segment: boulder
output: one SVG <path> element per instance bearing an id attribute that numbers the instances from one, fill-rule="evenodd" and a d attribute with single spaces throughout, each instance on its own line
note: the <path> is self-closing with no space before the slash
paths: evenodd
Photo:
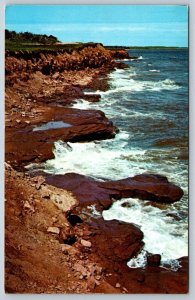
<path id="1" fill-rule="evenodd" d="M 142 241 L 143 237 L 143 233 L 138 227 L 133 224 L 128 223 L 116 220 L 107 221 L 102 218 L 91 218 L 87 223 L 91 231 L 93 231 L 93 247 L 95 252 L 103 259 L 105 258 L 113 264 L 115 262 L 122 262 L 126 261 L 138 253 L 143 246 L 143 242 Z"/>

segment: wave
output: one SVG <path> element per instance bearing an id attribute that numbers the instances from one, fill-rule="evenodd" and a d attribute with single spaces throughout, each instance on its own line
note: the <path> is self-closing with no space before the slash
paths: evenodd
<path id="1" fill-rule="evenodd" d="M 94 92 L 85 92 L 85 94 L 99 94 L 102 96 L 106 96 L 114 93 L 125 92 L 135 92 L 152 91 L 156 91 L 158 92 L 164 90 L 176 90 L 182 87 L 175 82 L 175 81 L 168 78 L 164 80 L 156 81 L 144 81 L 133 79 L 132 77 L 136 77 L 137 73 L 133 67 L 126 70 L 117 69 L 109 75 L 109 79 L 110 89 L 106 91 L 102 91 L 98 90 Z M 155 70 L 156 72 L 160 70 Z"/>
<path id="2" fill-rule="evenodd" d="M 160 70 L 154 69 L 148 70 L 151 72 L 155 72 L 160 73 Z"/>
<path id="3" fill-rule="evenodd" d="M 111 86 L 111 89 L 107 91 L 103 92 L 101 91 L 97 91 L 95 92 L 101 95 L 108 95 L 114 93 L 125 92 L 123 91 L 129 92 L 133 92 L 152 91 L 157 91 L 159 92 L 163 90 L 175 90 L 180 88 L 181 87 L 172 80 L 168 79 L 167 79 L 160 81 L 140 81 L 132 79 L 122 79 L 124 78 L 117 80 L 114 82 L 112 82 L 113 89 Z"/>
<path id="4" fill-rule="evenodd" d="M 129 159 L 130 156 L 138 159 L 144 156 L 145 150 L 135 149 L 127 150 L 126 148 L 128 141 L 130 135 L 125 132 L 120 132 L 117 136 L 113 141 L 110 140 L 98 142 L 79 143 L 65 143 L 61 141 L 55 142 L 55 147 L 54 152 L 55 158 L 46 162 L 45 165 L 44 171 L 48 173 L 59 174 L 63 174 L 73 172 L 81 174 L 98 178 L 119 179 L 121 178 L 135 175 L 136 171 L 134 168 L 130 169 L 130 163 L 126 160 L 124 155 L 126 154 Z"/>
<path id="5" fill-rule="evenodd" d="M 143 201 L 138 199 L 129 198 L 127 199 L 123 199 L 115 202 L 110 209 L 103 212 L 103 216 L 105 220 L 109 220 L 116 219 L 127 222 L 136 224 L 141 227 L 144 234 L 144 240 L 145 245 L 143 251 L 137 256 L 139 257 L 133 259 L 128 262 L 128 267 L 144 267 L 146 263 L 146 251 L 156 254 L 160 254 L 162 259 L 162 265 L 169 264 L 172 269 L 176 268 L 178 264 L 176 260 L 181 257 L 188 255 L 188 248 L 187 244 L 188 236 L 186 229 L 186 224 L 182 224 L 176 222 L 170 217 L 166 215 L 167 210 L 152 206 L 147 201 Z M 126 204 L 124 208 L 124 203 Z"/>

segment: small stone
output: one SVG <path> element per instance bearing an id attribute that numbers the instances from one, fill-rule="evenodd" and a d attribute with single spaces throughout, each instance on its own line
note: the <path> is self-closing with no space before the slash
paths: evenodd
<path id="1" fill-rule="evenodd" d="M 16 121 L 19 125 L 21 122 L 21 120 L 17 119 L 16 120 Z"/>
<path id="2" fill-rule="evenodd" d="M 25 209 L 28 209 L 32 211 L 33 213 L 34 211 L 34 207 L 31 205 L 30 204 L 28 201 L 25 201 L 24 206 Z"/>
<path id="3" fill-rule="evenodd" d="M 79 279 L 82 280 L 84 278 L 83 275 L 80 275 Z"/>
<path id="4" fill-rule="evenodd" d="M 60 233 L 60 229 L 57 227 L 48 227 L 47 232 L 58 234 Z"/>
<path id="5" fill-rule="evenodd" d="M 93 289 L 94 289 L 96 285 L 96 281 L 94 277 L 92 276 L 91 276 L 88 281 L 87 286 L 88 288 Z"/>
<path id="6" fill-rule="evenodd" d="M 122 286 L 118 283 L 116 283 L 115 287 L 118 288 L 120 288 Z"/>
<path id="7" fill-rule="evenodd" d="M 52 75 L 53 79 L 57 79 L 59 76 L 59 72 L 56 72 L 53 76 Z"/>
<path id="8" fill-rule="evenodd" d="M 30 124 L 31 122 L 28 120 L 25 121 L 26 124 Z"/>
<path id="9" fill-rule="evenodd" d="M 92 245 L 91 242 L 83 239 L 81 239 L 81 244 L 85 247 L 89 247 L 89 249 Z"/>
<path id="10" fill-rule="evenodd" d="M 74 270 L 80 273 L 82 273 L 80 274 L 84 277 L 88 275 L 87 269 L 79 263 L 76 263 L 74 266 Z"/>
<path id="11" fill-rule="evenodd" d="M 41 186 L 45 181 L 46 180 L 42 177 L 41 176 L 38 180 L 37 184 L 35 186 L 37 190 L 39 190 Z"/>
<path id="12" fill-rule="evenodd" d="M 96 280 L 95 279 L 95 283 L 98 287 L 100 284 L 100 282 Z"/>

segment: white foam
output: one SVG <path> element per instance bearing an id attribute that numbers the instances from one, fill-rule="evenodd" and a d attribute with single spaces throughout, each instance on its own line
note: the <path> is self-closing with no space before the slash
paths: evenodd
<path id="1" fill-rule="evenodd" d="M 159 91 L 159 92 L 163 90 L 175 90 L 180 88 L 180 86 L 175 83 L 175 81 L 168 79 L 157 81 L 142 81 L 134 79 L 131 77 L 136 77 L 136 73 L 134 69 L 135 68 L 130 68 L 127 70 L 123 70 L 117 69 L 109 75 L 110 83 L 111 88 L 108 90 L 104 92 L 105 91 L 95 91 L 95 93 L 99 94 L 103 97 L 105 97 L 109 95 L 114 93 L 127 92 L 133 92 L 152 91 Z M 158 70 L 151 70 L 154 72 L 161 72 Z"/>
<path id="2" fill-rule="evenodd" d="M 148 70 L 151 72 L 155 72 L 160 73 L 160 70 L 154 69 Z"/>
<path id="3" fill-rule="evenodd" d="M 100 142 L 78 143 L 64 143 L 61 141 L 55 142 L 55 147 L 54 151 L 55 159 L 49 160 L 45 163 L 45 171 L 49 173 L 59 174 L 63 174 L 73 172 L 85 175 L 99 177 L 117 179 L 124 177 L 133 176 L 135 171 L 134 168 L 131 168 L 131 163 L 124 158 L 125 152 L 128 157 L 134 157 L 138 159 L 144 155 L 145 151 L 137 149 L 131 149 L 127 151 L 125 149 L 127 142 L 126 140 L 129 136 L 126 132 L 121 132 L 114 141 L 110 140 Z"/>
<path id="4" fill-rule="evenodd" d="M 90 103 L 87 101 L 82 99 L 78 99 L 76 103 L 74 103 L 72 107 L 75 108 L 80 109 L 84 109 L 82 110 L 86 109 L 90 109 L 92 108 L 91 103 Z M 85 94 L 87 94 L 86 92 Z"/>

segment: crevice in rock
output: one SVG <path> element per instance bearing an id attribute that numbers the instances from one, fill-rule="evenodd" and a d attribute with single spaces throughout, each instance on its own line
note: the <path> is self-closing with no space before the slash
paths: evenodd
<path id="1" fill-rule="evenodd" d="M 75 226 L 75 225 L 83 223 L 83 221 L 79 216 L 74 214 L 70 214 L 67 218 L 68 222 L 73 226 Z"/>
<path id="2" fill-rule="evenodd" d="M 68 235 L 66 239 L 64 240 L 64 244 L 72 245 L 77 241 L 77 237 L 74 235 Z"/>

